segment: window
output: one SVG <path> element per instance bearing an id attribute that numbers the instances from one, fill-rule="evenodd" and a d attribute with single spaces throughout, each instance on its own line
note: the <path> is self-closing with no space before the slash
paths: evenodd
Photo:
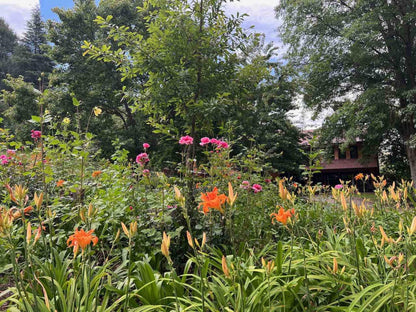
<path id="1" fill-rule="evenodd" d="M 350 158 L 353 159 L 358 159 L 358 150 L 357 146 L 351 146 L 350 149 Z"/>

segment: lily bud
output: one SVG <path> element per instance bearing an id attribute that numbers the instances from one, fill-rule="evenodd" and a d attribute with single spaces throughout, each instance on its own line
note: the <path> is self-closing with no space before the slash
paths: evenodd
<path id="1" fill-rule="evenodd" d="M 188 230 L 187 233 L 186 231 L 188 243 L 191 248 L 194 248 L 194 246 L 191 235 L 189 232 Z"/>
<path id="2" fill-rule="evenodd" d="M 27 227 L 26 239 L 28 246 L 30 243 L 30 242 L 32 234 L 31 224 L 32 223 L 28 222 Z"/>
<path id="3" fill-rule="evenodd" d="M 228 268 L 226 259 L 224 255 L 223 254 L 222 261 L 222 268 L 223 272 L 227 278 L 230 278 L 230 273 Z"/>

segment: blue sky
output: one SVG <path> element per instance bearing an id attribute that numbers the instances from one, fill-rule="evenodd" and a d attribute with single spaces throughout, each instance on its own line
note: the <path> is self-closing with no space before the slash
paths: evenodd
<path id="1" fill-rule="evenodd" d="M 227 12 L 232 13 L 240 12 L 249 14 L 244 25 L 247 28 L 254 25 L 257 32 L 266 33 L 266 41 L 272 41 L 278 44 L 279 40 L 277 34 L 278 21 L 275 17 L 274 11 L 274 7 L 278 5 L 279 0 L 241 0 L 228 3 L 226 7 Z M 30 11 L 34 6 L 39 5 L 44 19 L 56 19 L 56 15 L 50 10 L 55 7 L 70 8 L 74 5 L 72 0 L 0 0 L 0 16 L 4 18 L 19 36 L 25 31 L 26 20 L 30 17 Z"/>

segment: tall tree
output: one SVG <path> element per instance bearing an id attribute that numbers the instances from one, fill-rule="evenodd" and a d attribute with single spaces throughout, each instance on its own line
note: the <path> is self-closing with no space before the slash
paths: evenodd
<path id="1" fill-rule="evenodd" d="M 15 49 L 17 45 L 17 36 L 5 21 L 4 19 L 0 17 L 0 90 L 5 89 L 5 85 L 2 80 L 5 79 L 8 72 L 10 72 L 10 58 Z"/>
<path id="2" fill-rule="evenodd" d="M 128 150 L 137 150 L 148 132 L 140 114 L 133 113 L 126 100 L 122 97 L 121 92 L 123 85 L 129 86 L 130 80 L 120 82 L 121 77 L 112 63 L 98 63 L 82 55 L 84 51 L 81 47 L 84 41 L 99 42 L 107 37 L 106 30 L 100 28 L 94 21 L 97 15 L 113 15 L 115 25 L 126 24 L 143 34 L 147 31 L 142 26 L 143 20 L 135 7 L 141 4 L 141 0 L 101 0 L 97 6 L 95 0 L 74 0 L 74 8 L 68 9 L 54 8 L 53 11 L 59 16 L 59 21 L 48 21 L 48 38 L 53 45 L 50 48 L 50 54 L 60 64 L 54 73 L 52 83 L 55 88 L 62 91 L 60 104 L 51 105 L 51 111 L 62 115 L 75 113 L 70 94 L 72 94 L 82 102 L 80 109 L 83 111 L 82 122 L 85 126 L 93 106 L 100 106 L 104 113 L 100 119 L 100 123 L 93 121 L 89 128 L 92 133 L 97 134 L 105 155 L 112 153 L 112 141 L 118 137 Z"/>
<path id="3" fill-rule="evenodd" d="M 116 49 L 111 49 L 107 41 L 95 44 L 86 43 L 85 48 L 92 57 L 116 64 L 124 79 L 130 79 L 140 83 L 125 89 L 125 94 L 135 102 L 135 107 L 149 114 L 149 123 L 155 128 L 155 132 L 164 136 L 169 142 L 163 150 L 171 155 L 173 154 L 171 140 L 189 133 L 194 139 L 194 149 L 188 149 L 189 157 L 193 157 L 200 137 L 210 135 L 214 136 L 221 135 L 232 139 L 243 134 L 240 130 L 247 120 L 253 121 L 244 132 L 247 137 L 253 137 L 256 129 L 265 121 L 271 126 L 272 122 L 265 117 L 274 109 L 277 115 L 286 109 L 278 95 L 268 102 L 260 94 L 260 90 L 268 90 L 271 98 L 273 88 L 277 90 L 279 72 L 273 79 L 273 72 L 277 67 L 268 62 L 271 56 L 256 54 L 260 46 L 264 48 L 256 35 L 247 35 L 242 28 L 243 15 L 227 16 L 224 11 L 224 0 L 198 0 L 188 1 L 148 0 L 139 9 L 146 17 L 147 38 L 131 28 L 114 25 L 111 16 L 98 18 L 97 21 L 104 29 L 108 29 L 110 41 L 115 41 L 118 45 Z M 271 131 L 276 132 L 278 128 L 275 124 Z M 253 113 L 259 118 L 252 118 Z M 280 105 L 281 110 L 275 109 Z"/>
<path id="4" fill-rule="evenodd" d="M 374 151 L 381 142 L 384 135 L 395 128 L 406 145 L 406 152 L 410 167 L 412 180 L 416 182 L 416 140 L 415 136 L 416 88 L 416 30 L 414 26 L 416 21 L 416 0 L 363 0 L 359 1 L 347 0 L 282 0 L 276 11 L 283 20 L 281 32 L 284 42 L 289 45 L 288 59 L 300 72 L 299 79 L 306 103 L 318 110 L 331 106 L 336 113 L 328 119 L 325 126 L 327 133 L 332 132 L 331 136 L 344 135 L 350 142 L 358 136 L 365 138 L 368 151 Z"/>
<path id="5" fill-rule="evenodd" d="M 23 45 L 27 47 L 33 54 L 44 54 L 44 45 L 47 43 L 46 38 L 46 31 L 44 22 L 42 20 L 39 6 L 36 6 L 32 11 L 31 19 L 27 23 L 26 27 L 27 29 L 23 37 L 22 41 Z"/>
<path id="6" fill-rule="evenodd" d="M 44 73 L 47 78 L 47 74 L 51 73 L 53 68 L 53 62 L 46 53 L 46 43 L 47 45 L 45 24 L 42 20 L 39 7 L 35 7 L 32 12 L 31 18 L 27 23 L 25 32 L 20 44 L 16 48 L 10 60 L 11 64 L 13 64 L 10 69 L 9 73 L 16 77 L 22 75 L 25 81 L 32 83 L 35 87 L 39 87 L 39 83 L 38 81 Z"/>

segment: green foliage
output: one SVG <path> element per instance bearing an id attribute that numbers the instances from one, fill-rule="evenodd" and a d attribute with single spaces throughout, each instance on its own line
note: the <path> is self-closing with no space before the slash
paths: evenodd
<path id="1" fill-rule="evenodd" d="M 281 171 L 297 171 L 297 166 L 285 160 L 292 156 L 295 161 L 301 160 L 292 147 L 297 144 L 298 132 L 287 120 L 285 113 L 292 108 L 291 103 L 294 88 L 290 82 L 288 73 L 274 60 L 276 47 L 264 44 L 264 37 L 258 34 L 246 35 L 241 26 L 244 15 L 228 16 L 224 12 L 222 0 L 210 1 L 146 1 L 138 8 L 143 17 L 147 33 L 143 34 L 140 29 L 118 25 L 112 16 L 97 17 L 96 21 L 104 31 L 108 32 L 107 42 L 101 43 L 86 40 L 84 44 L 85 53 L 100 61 L 116 64 L 123 81 L 134 80 L 135 84 L 125 87 L 123 91 L 125 98 L 133 102 L 135 109 L 144 112 L 148 117 L 148 122 L 153 128 L 159 139 L 158 143 L 166 153 L 157 155 L 162 159 L 173 152 L 171 141 L 187 133 L 196 139 L 206 135 L 223 137 L 235 142 L 237 154 L 241 149 L 237 144 L 245 145 L 250 140 L 254 138 L 258 143 L 267 145 L 268 156 Z M 190 152 L 189 157 L 195 158 L 195 147 Z"/>
<path id="2" fill-rule="evenodd" d="M 415 152 L 411 143 L 415 130 L 414 124 L 415 92 L 415 65 L 413 53 L 416 33 L 413 26 L 415 18 L 414 12 L 416 3 L 412 1 L 396 2 L 363 0 L 365 1 L 332 1 L 310 0 L 293 1 L 287 0 L 281 2 L 277 9 L 278 16 L 282 17 L 284 21 L 281 27 L 281 32 L 284 42 L 289 45 L 288 57 L 291 63 L 298 71 L 299 87 L 306 103 L 318 112 L 325 108 L 331 108 L 336 112 L 326 122 L 324 126 L 325 139 L 343 137 L 352 142 L 357 137 L 364 139 L 368 151 L 374 153 L 387 133 L 396 128 L 406 147 L 406 153 L 412 175 L 412 180 L 416 180 Z"/>
<path id="3" fill-rule="evenodd" d="M 2 80 L 6 78 L 7 73 L 9 73 L 12 67 L 10 64 L 10 54 L 12 54 L 17 45 L 17 36 L 5 21 L 3 18 L 0 18 L 0 81 L 0 90 L 3 90 L 5 86 L 2 81 Z"/>
<path id="4" fill-rule="evenodd" d="M 23 77 L 14 78 L 9 75 L 7 80 L 3 81 L 10 91 L 3 90 L 2 93 L 0 112 L 4 117 L 4 123 L 6 127 L 10 129 L 19 140 L 25 140 L 29 138 L 30 134 L 30 130 L 34 128 L 34 125 L 30 123 L 31 116 L 39 112 L 38 100 L 40 95 L 39 91 L 34 88 L 32 84 L 25 82 Z"/>
<path id="5" fill-rule="evenodd" d="M 55 71 L 51 78 L 51 86 L 53 86 L 55 99 L 51 99 L 50 111 L 54 114 L 64 116 L 72 117 L 78 112 L 72 104 L 72 95 L 81 100 L 82 107 L 78 110 L 80 122 L 84 127 L 88 123 L 89 115 L 93 107 L 99 106 L 103 111 L 103 115 L 99 122 L 92 121 L 89 126 L 89 131 L 97 135 L 104 156 L 110 157 L 113 151 L 111 142 L 117 138 L 121 140 L 126 148 L 131 151 L 138 151 L 139 143 L 149 136 L 150 131 L 143 115 L 133 112 L 121 91 L 124 87 L 132 85 L 130 81 L 120 82 L 120 76 L 116 71 L 115 65 L 95 62 L 84 57 L 81 46 L 84 40 L 89 40 L 93 42 L 101 42 L 109 35 L 94 22 L 97 15 L 107 15 L 111 13 L 114 17 L 113 22 L 117 24 L 127 23 L 141 33 L 145 33 L 142 20 L 135 7 L 142 1 L 100 1 L 98 6 L 92 1 L 75 1 L 74 8 L 66 10 L 58 8 L 53 9 L 60 19 L 60 22 L 48 21 L 48 39 L 53 45 L 49 47 L 49 54 L 60 65 Z"/>
<path id="6" fill-rule="evenodd" d="M 416 220 L 408 200 L 415 201 L 411 184 L 403 181 L 399 184 L 387 185 L 383 178 L 372 178 L 376 191 L 370 203 L 363 202 L 355 188 L 345 183 L 341 189 L 332 189 L 332 198 L 327 188 L 309 185 L 302 187 L 287 179 L 264 182 L 262 152 L 252 148 L 247 157 L 231 158 L 229 149 L 204 146 L 207 161 L 190 169 L 185 163 L 181 165 L 180 177 L 166 175 L 153 169 L 152 146 L 146 149 L 151 161 L 141 164 L 129 162 L 127 151 L 115 140 L 112 162 L 97 159 L 93 135 L 79 129 L 72 131 L 67 123 L 57 122 L 49 115 L 31 116 L 34 124 L 52 131 L 23 144 L 1 128 L 0 155 L 8 160 L 0 166 L 1 185 L 12 185 L 0 191 L 0 232 L 1 250 L 0 263 L 11 263 L 0 274 L 15 283 L 1 303 L 22 311 L 91 311 L 167 311 L 178 310 L 209 311 L 277 311 L 332 310 L 411 311 L 415 304 L 412 293 L 416 288 L 413 238 L 416 232 Z M 68 246 L 75 238 L 74 229 L 90 232 L 91 245 Z M 229 198 L 219 207 L 215 205 L 213 187 Z M 180 193 L 180 189 L 185 189 L 192 178 L 195 183 L 191 193 Z M 208 202 L 207 197 L 213 200 L 203 214 L 200 202 Z M 281 210 L 291 217 L 278 219 Z M 261 184 L 262 190 L 254 192 L 254 184 Z M 41 112 L 45 103 L 42 97 L 39 102 Z M 190 194 L 198 199 L 196 203 L 189 198 Z M 26 185 L 27 189 L 15 185 Z"/>

